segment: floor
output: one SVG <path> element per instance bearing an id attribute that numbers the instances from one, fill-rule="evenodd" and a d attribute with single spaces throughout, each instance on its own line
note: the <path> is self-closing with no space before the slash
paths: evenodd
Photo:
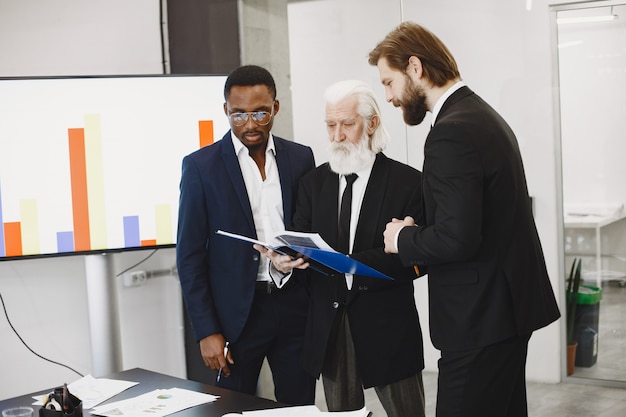
<path id="1" fill-rule="evenodd" d="M 553 384 L 545 384 L 528 382 L 527 386 L 528 396 L 528 414 L 532 417 L 622 417 L 626 416 L 626 389 L 620 388 L 609 388 L 596 386 L 567 383 Z M 426 396 L 426 415 L 435 417 L 436 389 L 437 373 L 425 372 L 423 376 Z M 373 389 L 365 390 L 366 408 L 373 413 L 373 417 L 387 417 Z M 326 411 L 322 384 L 318 382 L 316 397 L 316 405 L 321 410 Z"/>

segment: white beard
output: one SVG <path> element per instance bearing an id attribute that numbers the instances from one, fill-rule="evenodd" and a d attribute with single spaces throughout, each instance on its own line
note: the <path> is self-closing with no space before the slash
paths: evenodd
<path id="1" fill-rule="evenodd" d="M 369 141 L 369 137 L 365 133 L 357 144 L 345 141 L 343 142 L 331 142 L 328 148 L 330 152 L 329 164 L 332 171 L 342 175 L 358 172 L 372 165 L 375 159 L 376 154 L 370 150 L 368 145 Z"/>

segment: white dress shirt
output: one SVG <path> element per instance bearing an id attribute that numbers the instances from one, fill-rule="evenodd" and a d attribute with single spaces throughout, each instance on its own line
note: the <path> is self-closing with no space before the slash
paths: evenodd
<path id="1" fill-rule="evenodd" d="M 245 184 L 251 208 L 258 241 L 268 242 L 277 234 L 285 230 L 284 223 L 283 201 L 278 170 L 275 157 L 275 147 L 272 134 L 270 134 L 266 150 L 265 171 L 266 177 L 264 181 L 258 167 L 250 155 L 248 150 L 238 138 L 231 134 L 233 143 Z M 257 275 L 257 281 L 267 281 L 274 280 L 279 287 L 285 284 L 288 278 L 281 280 L 271 276 L 269 272 L 269 262 L 264 259 L 260 263 Z"/>

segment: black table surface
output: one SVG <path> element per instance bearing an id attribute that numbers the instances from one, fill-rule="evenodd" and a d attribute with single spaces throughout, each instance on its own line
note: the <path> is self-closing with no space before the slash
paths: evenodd
<path id="1" fill-rule="evenodd" d="M 193 381 L 187 380 L 138 368 L 114 373 L 104 376 L 104 378 L 130 381 L 139 383 L 104 402 L 101 404 L 132 398 L 157 389 L 181 388 L 215 395 L 221 397 L 215 401 L 183 410 L 174 414 L 177 417 L 220 417 L 227 413 L 239 413 L 243 411 L 284 407 L 285 405 L 277 402 Z M 50 389 L 0 401 L 0 410 L 21 406 L 31 406 L 34 401 L 33 396 L 46 394 L 52 391 L 54 387 Z M 89 410 L 83 410 L 83 417 L 91 417 Z M 39 406 L 33 406 L 35 410 L 34 417 L 38 417 Z"/>

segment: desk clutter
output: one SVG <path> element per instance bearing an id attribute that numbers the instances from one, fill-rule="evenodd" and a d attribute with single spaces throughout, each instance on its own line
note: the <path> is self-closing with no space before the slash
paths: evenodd
<path id="1" fill-rule="evenodd" d="M 67 384 L 63 384 L 65 385 L 62 387 L 55 388 L 54 391 L 43 397 L 42 402 L 42 406 L 39 411 L 39 417 L 82 417 L 82 403 L 80 399 L 70 393 Z"/>
<path id="2" fill-rule="evenodd" d="M 33 396 L 37 401 L 32 405 L 40 405 L 39 417 L 82 417 L 85 409 L 89 414 L 105 417 L 163 417 L 186 409 L 220 400 L 220 396 L 205 393 L 198 390 L 175 387 L 155 389 L 117 401 L 105 403 L 105 401 L 140 383 L 116 379 L 96 378 L 88 375 L 72 383 L 56 388 L 51 392 L 42 396 Z M 224 395 L 228 409 L 232 406 L 233 398 L 237 398 L 236 403 L 244 410 L 251 411 L 210 413 L 199 411 L 194 415 L 229 417 L 239 416 L 260 417 L 290 417 L 296 415 L 300 417 L 328 416 L 345 417 L 367 417 L 371 415 L 366 408 L 347 412 L 324 412 L 313 405 L 272 408 L 267 408 L 267 403 L 277 404 L 268 400 L 252 397 L 232 391 Z M 162 375 L 167 380 L 159 386 L 170 386 L 175 385 L 193 387 L 186 381 Z M 140 370 L 127 375 L 144 375 L 138 379 L 142 381 L 147 377 L 159 375 L 148 371 Z"/>
<path id="3" fill-rule="evenodd" d="M 89 375 L 71 384 L 56 388 L 49 394 L 42 397 L 40 401 L 42 406 L 39 412 L 39 417 L 82 417 L 83 403 L 79 397 L 85 396 L 85 409 L 90 409 L 90 414 L 106 417 L 144 417 L 148 414 L 152 417 L 162 417 L 192 407 L 217 400 L 218 396 L 177 388 L 154 390 L 138 396 L 98 406 L 99 404 L 138 383 L 134 382 L 105 379 L 96 379 Z M 70 393 L 70 388 L 75 394 Z"/>

